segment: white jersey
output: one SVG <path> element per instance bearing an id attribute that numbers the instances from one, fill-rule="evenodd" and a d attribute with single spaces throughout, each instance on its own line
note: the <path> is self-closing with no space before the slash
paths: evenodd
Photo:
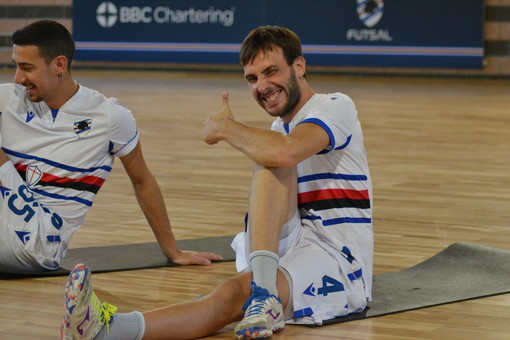
<path id="1" fill-rule="evenodd" d="M 372 188 L 365 149 L 363 143 L 363 137 L 355 106 L 349 97 L 340 93 L 331 94 L 314 94 L 288 125 L 280 117 L 273 122 L 272 129 L 288 135 L 297 124 L 308 123 L 317 124 L 328 133 L 330 140 L 328 148 L 298 164 L 297 168 L 298 178 L 298 205 L 301 219 L 312 223 L 320 239 L 342 252 L 345 257 L 351 257 L 361 264 L 362 272 L 353 274 L 364 278 L 367 299 L 371 299 L 373 255 L 372 206 Z"/>
<path id="2" fill-rule="evenodd" d="M 61 244 L 61 250 L 54 260 L 58 263 L 63 256 L 73 234 L 83 223 L 87 212 L 92 205 L 97 193 L 112 170 L 114 156 L 125 156 L 136 146 L 138 139 L 138 132 L 134 118 L 130 111 L 118 103 L 115 98 L 108 98 L 94 90 L 80 86 L 76 94 L 71 98 L 57 111 L 53 111 L 43 102 L 29 102 L 23 86 L 12 84 L 1 84 L 0 89 L 0 140 L 2 149 L 13 164 L 33 196 L 39 203 L 57 213 L 65 222 L 59 236 L 52 241 Z"/>

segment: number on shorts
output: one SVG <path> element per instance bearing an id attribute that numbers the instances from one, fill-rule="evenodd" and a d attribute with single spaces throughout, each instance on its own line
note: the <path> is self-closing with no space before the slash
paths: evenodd
<path id="1" fill-rule="evenodd" d="M 46 214 L 51 214 L 51 221 L 53 226 L 58 230 L 60 230 L 63 224 L 63 220 L 57 213 L 51 212 L 51 210 L 39 204 L 25 185 L 21 185 L 18 190 L 18 194 L 11 195 L 8 201 L 8 205 L 12 212 L 20 216 L 26 215 L 23 220 L 28 223 L 36 213 L 30 204 L 24 204 L 20 209 L 15 205 L 15 201 L 19 198 L 25 203 L 29 203 L 33 202 L 32 205 L 35 206 L 39 205 Z"/>
<path id="2" fill-rule="evenodd" d="M 342 283 L 335 279 L 326 275 L 325 274 L 322 278 L 323 286 L 319 288 L 318 289 L 317 293 L 321 295 L 326 296 L 330 293 L 344 291 L 344 287 Z"/>
<path id="3" fill-rule="evenodd" d="M 12 194 L 8 201 L 8 205 L 12 212 L 20 216 L 27 215 L 23 218 L 25 222 L 29 222 L 35 214 L 35 212 L 33 208 L 26 204 L 20 209 L 15 206 L 14 201 L 18 198 L 18 194 Z"/>

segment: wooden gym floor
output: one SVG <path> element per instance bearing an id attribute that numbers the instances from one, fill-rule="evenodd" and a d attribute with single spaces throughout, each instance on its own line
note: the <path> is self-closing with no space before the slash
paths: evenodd
<path id="1" fill-rule="evenodd" d="M 387 78 L 372 78 L 318 75 L 310 74 L 309 81 L 317 92 L 343 91 L 354 99 L 363 126 L 374 188 L 375 274 L 408 268 L 434 255 L 455 241 L 466 241 L 510 250 L 510 80 Z M 241 73 L 187 73 L 144 71 L 78 71 L 73 74 L 79 83 L 115 97 L 133 111 L 139 125 L 145 157 L 162 187 L 176 237 L 180 239 L 232 235 L 242 229 L 252 165 L 251 161 L 226 144 L 208 146 L 201 139 L 202 124 L 208 114 L 220 110 L 220 96 L 223 89 L 230 90 L 230 103 L 237 121 L 253 126 L 269 127 L 271 120 L 252 99 Z M 291 325 L 273 338 L 282 339 L 510 339 L 510 294 L 494 296 L 313 329 Z M 164 268 L 93 275 L 93 283 L 100 298 L 118 306 L 120 311 L 148 310 L 187 300 L 205 293 L 235 273 L 234 262 L 227 262 L 205 267 Z M 0 280 L 0 340 L 57 339 L 66 277 Z M 71 247 L 106 245 L 155 241 L 138 207 L 125 173 L 118 159 L 110 178 L 100 192 L 83 228 L 75 234 Z M 231 339 L 233 326 L 229 326 L 209 339 Z M 0 71 L 0 83 L 12 81 L 13 70 Z"/>

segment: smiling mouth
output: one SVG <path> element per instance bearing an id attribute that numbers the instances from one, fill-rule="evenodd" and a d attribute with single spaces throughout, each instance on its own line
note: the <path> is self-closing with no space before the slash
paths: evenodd
<path id="1" fill-rule="evenodd" d="M 33 92 L 31 91 L 35 89 L 35 86 L 33 85 L 24 85 L 26 93 Z"/>
<path id="2" fill-rule="evenodd" d="M 276 101 L 279 97 L 282 91 L 283 90 L 279 90 L 272 92 L 269 94 L 262 96 L 263 101 L 270 104 Z"/>

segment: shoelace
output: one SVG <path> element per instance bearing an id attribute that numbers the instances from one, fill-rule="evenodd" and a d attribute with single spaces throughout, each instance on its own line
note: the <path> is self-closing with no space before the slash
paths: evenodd
<path id="1" fill-rule="evenodd" d="M 107 332 L 108 334 L 109 332 L 109 326 L 111 322 L 113 316 L 117 310 L 117 307 L 106 302 L 101 303 L 100 301 L 95 294 L 96 293 L 92 293 L 91 300 L 90 302 L 100 319 L 102 325 L 106 326 Z"/>
<path id="2" fill-rule="evenodd" d="M 266 301 L 265 297 L 262 298 L 258 297 L 253 300 L 256 302 L 256 303 L 250 306 L 247 311 L 246 316 L 252 316 L 250 315 L 260 314 L 264 308 L 266 304 L 265 301 Z"/>
<path id="3" fill-rule="evenodd" d="M 270 296 L 269 291 L 256 285 L 253 281 L 251 284 L 252 293 L 251 295 L 243 306 L 243 310 L 247 310 L 251 303 L 254 299 L 263 299 L 269 296 Z"/>

